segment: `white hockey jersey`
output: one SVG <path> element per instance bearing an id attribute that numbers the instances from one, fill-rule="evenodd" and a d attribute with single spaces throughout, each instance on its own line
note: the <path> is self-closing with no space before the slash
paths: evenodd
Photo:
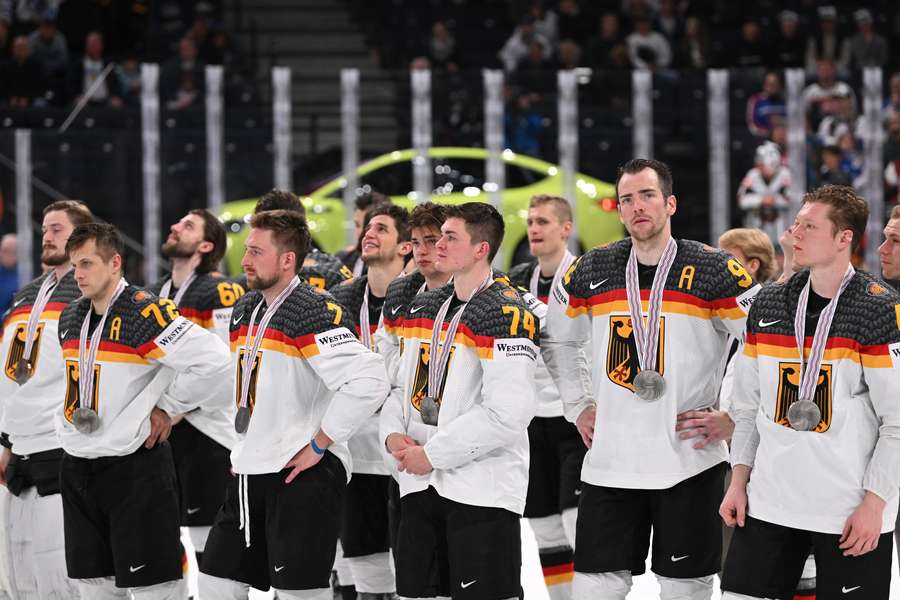
<path id="1" fill-rule="evenodd" d="M 744 227 L 762 229 L 776 244 L 781 233 L 790 225 L 789 219 L 791 175 L 787 167 L 781 166 L 769 181 L 764 178 L 760 169 L 755 167 L 749 170 L 741 182 L 737 195 L 739 207 L 744 214 Z M 763 199 L 766 195 L 774 198 L 774 206 L 766 207 L 762 205 Z"/>

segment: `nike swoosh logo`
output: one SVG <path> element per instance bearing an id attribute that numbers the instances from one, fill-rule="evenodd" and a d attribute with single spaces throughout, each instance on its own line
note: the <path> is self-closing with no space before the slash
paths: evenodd
<path id="1" fill-rule="evenodd" d="M 461 582 L 460 587 L 463 589 L 465 589 L 476 583 L 477 580 L 473 580 L 469 582 Z"/>
<path id="2" fill-rule="evenodd" d="M 201 510 L 201 507 L 197 507 L 195 508 L 188 508 L 187 511 L 186 511 L 188 515 L 192 515 L 195 514 Z"/>
<path id="3" fill-rule="evenodd" d="M 601 286 L 608 281 L 608 278 L 596 283 L 590 282 L 589 285 L 590 290 L 593 290 Z"/>
<path id="4" fill-rule="evenodd" d="M 683 556 L 677 557 L 674 555 L 671 556 L 671 561 L 674 562 L 678 562 L 685 559 L 689 557 L 689 555 L 685 555 Z"/>
<path id="5" fill-rule="evenodd" d="M 21 304 L 26 299 L 22 298 L 18 300 L 14 302 L 13 301 L 12 307 L 14 308 Z"/>
<path id="6" fill-rule="evenodd" d="M 581 489 L 576 489 L 575 491 L 574 489 L 574 494 L 577 496 L 581 495 L 582 491 Z"/>
<path id="7" fill-rule="evenodd" d="M 766 321 L 762 319 L 759 320 L 758 326 L 761 328 L 765 328 L 773 325 L 780 322 L 781 320 Z"/>
<path id="8" fill-rule="evenodd" d="M 391 309 L 391 311 L 392 315 L 396 315 L 402 307 L 403 306 L 397 306 Z"/>
<path id="9" fill-rule="evenodd" d="M 279 572 L 285 568 L 285 566 L 283 565 L 281 566 L 274 566 L 274 570 L 275 572 Z"/>
<path id="10" fill-rule="evenodd" d="M 863 586 L 856 586 L 850 588 L 842 587 L 842 593 L 845 594 L 852 592 L 861 588 Z"/>
<path id="11" fill-rule="evenodd" d="M 62 338 L 65 338 L 69 330 L 67 328 L 61 335 Z"/>
<path id="12" fill-rule="evenodd" d="M 130 573 L 134 573 L 142 569 L 147 565 L 143 564 L 136 567 L 132 566 L 129 567 Z"/>
<path id="13" fill-rule="evenodd" d="M 414 314 L 425 308 L 425 305 L 424 305 L 413 308 L 411 308 L 409 312 L 411 313 L 409 314 Z"/>
<path id="14" fill-rule="evenodd" d="M 237 325 L 242 319 L 244 315 L 242 313 L 241 315 L 236 318 L 237 319 L 232 319 L 232 323 L 233 325 Z"/>

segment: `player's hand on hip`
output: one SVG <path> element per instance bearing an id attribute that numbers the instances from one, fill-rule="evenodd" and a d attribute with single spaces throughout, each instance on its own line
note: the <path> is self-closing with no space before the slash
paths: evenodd
<path id="1" fill-rule="evenodd" d="M 746 480 L 737 473 L 737 469 L 743 467 L 743 465 L 737 465 L 733 474 L 731 485 L 729 487 L 720 506 L 719 513 L 726 525 L 730 527 L 738 526 L 742 528 L 745 524 L 748 503 L 748 499 L 746 489 Z"/>
<path id="2" fill-rule="evenodd" d="M 150 417 L 151 431 L 145 443 L 145 447 L 149 449 L 154 447 L 158 443 L 166 442 L 171 432 L 172 426 L 172 420 L 166 412 L 155 406 L 151 412 Z"/>
<path id="3" fill-rule="evenodd" d="M 289 484 L 302 472 L 311 468 L 317 464 L 325 454 L 319 454 L 313 451 L 312 447 L 308 444 L 295 454 L 293 458 L 286 464 L 284 468 L 292 468 L 286 479 L 285 483 Z"/>
<path id="4" fill-rule="evenodd" d="M 393 455 L 403 449 L 417 445 L 416 441 L 408 435 L 397 432 L 388 435 L 385 441 L 386 449 Z"/>
<path id="5" fill-rule="evenodd" d="M 596 416 L 596 406 L 592 405 L 584 409 L 577 418 L 575 424 L 578 431 L 581 436 L 583 441 L 587 448 L 591 449 L 593 440 Z"/>
<path id="6" fill-rule="evenodd" d="M 885 501 L 872 492 L 866 492 L 864 499 L 847 520 L 840 539 L 839 548 L 844 551 L 842 556 L 860 556 L 872 551 L 877 547 L 881 533 L 882 524 Z"/>
<path id="7" fill-rule="evenodd" d="M 406 448 L 392 454 L 399 462 L 398 467 L 399 471 L 415 475 L 424 475 L 431 472 L 433 468 L 423 446 L 414 445 Z"/>
<path id="8" fill-rule="evenodd" d="M 734 430 L 734 423 L 726 412 L 714 410 L 703 410 L 699 411 L 688 411 L 677 415 L 675 431 L 679 432 L 679 438 L 683 440 L 694 438 L 698 438 L 692 446 L 696 449 L 701 449 L 711 443 L 730 440 Z"/>
<path id="9" fill-rule="evenodd" d="M 0 484 L 7 485 L 6 470 L 8 466 L 12 456 L 11 449 L 4 447 L 2 449 L 2 453 L 0 453 Z"/>

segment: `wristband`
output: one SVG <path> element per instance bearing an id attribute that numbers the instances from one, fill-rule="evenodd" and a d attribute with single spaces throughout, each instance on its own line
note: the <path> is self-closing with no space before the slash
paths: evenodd
<path id="1" fill-rule="evenodd" d="M 322 455 L 325 453 L 326 449 L 321 448 L 317 445 L 314 436 L 310 441 L 310 446 L 314 453 L 318 455 Z"/>

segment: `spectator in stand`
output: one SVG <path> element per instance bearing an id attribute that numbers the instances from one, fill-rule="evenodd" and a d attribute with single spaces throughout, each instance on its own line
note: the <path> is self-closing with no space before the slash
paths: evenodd
<path id="1" fill-rule="evenodd" d="M 31 33 L 28 38 L 32 57 L 41 65 L 44 75 L 51 80 L 61 77 L 65 74 L 69 59 L 68 50 L 65 37 L 58 30 L 56 26 L 56 15 L 54 10 L 48 10 L 44 14 L 37 30 Z"/>
<path id="2" fill-rule="evenodd" d="M 90 105 L 101 106 L 107 105 L 114 108 L 119 108 L 123 105 L 122 98 L 122 92 L 118 77 L 113 74 L 111 69 L 104 77 L 104 73 L 110 62 L 103 57 L 104 48 L 103 35 L 95 30 L 85 37 L 85 52 L 83 56 L 70 63 L 68 78 L 69 97 L 78 102 L 91 88 L 98 79 L 103 76 L 103 81 L 93 92 L 89 100 Z"/>
<path id="3" fill-rule="evenodd" d="M 584 47 L 590 37 L 592 30 L 588 16 L 584 14 L 577 0 L 560 0 L 558 8 L 558 26 L 559 36 L 561 40 L 570 39 L 576 42 L 579 46 Z"/>
<path id="4" fill-rule="evenodd" d="M 896 114 L 900 113 L 900 72 L 896 72 L 891 77 L 889 81 L 889 93 L 884 105 L 884 119 L 885 123 L 888 123 L 891 117 Z"/>
<path id="5" fill-rule="evenodd" d="M 890 72 L 895 72 L 900 70 L 900 12 L 897 12 L 892 21 L 892 28 L 890 34 L 887 36 L 889 44 L 888 61 L 887 65 Z"/>
<path id="6" fill-rule="evenodd" d="M 871 12 L 864 8 L 856 11 L 853 15 L 857 25 L 857 33 L 852 37 L 844 42 L 842 52 L 841 62 L 847 70 L 853 72 L 866 67 L 881 67 L 887 63 L 888 53 L 888 46 L 886 40 L 874 30 L 874 25 Z"/>
<path id="7" fill-rule="evenodd" d="M 428 44 L 430 57 L 432 65 L 437 69 L 443 69 L 457 62 L 456 53 L 456 41 L 454 36 L 450 32 L 445 23 L 441 21 L 438 21 L 433 24 L 431 37 Z"/>
<path id="8" fill-rule="evenodd" d="M 543 128 L 543 118 L 533 107 L 533 103 L 536 99 L 532 94 L 522 93 L 516 95 L 513 107 L 505 113 L 506 146 L 515 152 L 532 156 L 540 156 L 540 135 Z"/>
<path id="9" fill-rule="evenodd" d="M 558 22 L 558 18 L 555 11 L 545 9 L 543 0 L 532 0 L 527 14 L 534 20 L 534 26 L 536 33 L 540 34 L 550 42 L 551 46 L 555 46 L 559 38 Z"/>
<path id="10" fill-rule="evenodd" d="M 735 67 L 758 67 L 765 66 L 768 61 L 768 57 L 769 51 L 762 39 L 760 25 L 755 19 L 749 18 L 743 22 L 739 39 L 734 47 L 730 63 Z"/>
<path id="11" fill-rule="evenodd" d="M 626 38 L 626 42 L 629 58 L 634 69 L 655 70 L 668 67 L 672 61 L 672 51 L 668 41 L 662 34 L 651 29 L 651 19 L 644 13 L 637 16 L 635 22 L 635 31 Z"/>
<path id="12" fill-rule="evenodd" d="M 126 105 L 131 107 L 135 107 L 139 105 L 142 82 L 140 64 L 135 54 L 129 53 L 125 58 L 116 68 L 116 74 L 119 79 L 123 94 L 123 100 Z"/>
<path id="13" fill-rule="evenodd" d="M 803 94 L 806 111 L 812 128 L 816 128 L 825 116 L 836 113 L 840 99 L 849 97 L 855 107 L 856 101 L 852 88 L 846 83 L 837 79 L 837 74 L 835 63 L 828 59 L 822 59 L 816 65 L 817 81 L 807 86 Z"/>
<path id="14" fill-rule="evenodd" d="M 783 95 L 783 86 L 780 76 L 774 72 L 768 72 L 764 78 L 762 91 L 751 96 L 747 101 L 746 116 L 748 129 L 754 136 L 764 138 L 769 137 L 775 125 L 784 121 L 786 114 L 785 101 Z"/>
<path id="15" fill-rule="evenodd" d="M 887 133 L 883 148 L 883 162 L 886 163 L 895 160 L 896 156 L 900 156 L 900 113 L 895 113 L 888 119 L 887 129 Z"/>
<path id="16" fill-rule="evenodd" d="M 0 239 L 0 314 L 4 314 L 9 308 L 18 289 L 17 252 L 17 239 L 16 234 L 10 233 L 3 235 Z"/>
<path id="17" fill-rule="evenodd" d="M 806 39 L 801 33 L 799 26 L 799 17 L 796 12 L 789 10 L 783 10 L 779 15 L 780 30 L 774 41 L 770 66 L 786 68 L 803 67 L 806 49 Z"/>
<path id="18" fill-rule="evenodd" d="M 816 131 L 817 141 L 824 146 L 836 141 L 846 132 L 861 131 L 862 123 L 857 117 L 855 105 L 851 96 L 844 90 L 838 90 L 833 95 L 828 106 L 828 113 L 822 119 Z"/>
<path id="19" fill-rule="evenodd" d="M 173 58 L 163 67 L 160 79 L 160 90 L 163 97 L 172 99 L 182 95 L 182 100 L 187 100 L 185 94 L 201 95 L 205 87 L 205 73 L 204 66 L 198 58 L 198 52 L 196 44 L 191 37 L 186 36 L 181 38 L 178 45 L 178 56 Z M 190 83 L 185 82 L 190 79 Z"/>
<path id="20" fill-rule="evenodd" d="M 674 47 L 683 34 L 683 20 L 677 9 L 675 0 L 661 0 L 659 4 L 659 9 L 655 21 L 655 29 L 663 34 L 669 42 L 670 46 Z"/>
<path id="21" fill-rule="evenodd" d="M 205 18 L 196 18 L 193 22 L 189 30 L 185 33 L 184 37 L 190 38 L 194 43 L 199 58 L 203 63 L 207 62 L 207 55 L 209 48 L 209 44 L 210 40 L 209 36 L 210 30 L 209 21 Z"/>
<path id="22" fill-rule="evenodd" d="M 28 39 L 24 36 L 18 36 L 12 42 L 12 55 L 0 68 L 0 82 L 0 100 L 14 108 L 26 108 L 32 105 L 41 93 L 43 75 L 41 65 L 30 56 L 30 50 Z"/>
<path id="23" fill-rule="evenodd" d="M 741 183 L 737 195 L 738 205 L 744 215 L 743 227 L 760 229 L 768 235 L 773 244 L 777 243 L 779 237 L 789 224 L 788 213 L 790 207 L 789 194 L 791 182 L 790 171 L 783 165 L 780 152 L 773 142 L 765 142 L 756 149 L 755 164 L 747 173 Z"/>
<path id="24" fill-rule="evenodd" d="M 888 206 L 900 203 L 900 154 L 895 154 L 886 164 L 884 171 L 885 195 L 885 201 Z"/>
<path id="25" fill-rule="evenodd" d="M 47 11 L 57 11 L 63 0 L 0 0 L 0 48 L 4 47 L 8 39 L 29 34 L 39 26 L 41 19 Z"/>
<path id="26" fill-rule="evenodd" d="M 514 72 L 519 63 L 526 57 L 530 45 L 534 42 L 540 44 L 544 59 L 549 60 L 552 55 L 553 49 L 549 40 L 543 35 L 535 31 L 534 17 L 527 15 L 506 42 L 498 54 L 507 72 Z"/>
<path id="27" fill-rule="evenodd" d="M 836 64 L 839 60 L 843 41 L 837 27 L 837 9 L 831 5 L 819 6 L 817 11 L 818 17 L 818 28 L 808 40 L 806 54 L 806 70 L 810 74 L 816 72 L 819 61 L 826 60 Z"/>
<path id="28" fill-rule="evenodd" d="M 695 14 L 685 18 L 684 34 L 677 44 L 675 54 L 676 66 L 681 69 L 705 69 L 709 63 L 709 39 L 703 22 Z"/>
<path id="29" fill-rule="evenodd" d="M 611 12 L 607 12 L 602 15 L 600 22 L 600 30 L 598 34 L 590 38 L 588 42 L 586 54 L 584 58 L 585 63 L 592 68 L 601 70 L 609 68 L 611 64 L 610 54 L 613 48 L 624 43 L 620 31 L 620 23 L 618 14 Z"/>
<path id="30" fill-rule="evenodd" d="M 198 96 L 198 91 L 195 86 L 195 79 L 189 72 L 182 72 L 180 84 L 174 91 L 174 95 L 167 99 L 166 106 L 169 110 L 185 110 L 199 107 Z"/>
<path id="31" fill-rule="evenodd" d="M 513 77 L 517 87 L 525 92 L 541 95 L 553 92 L 557 87 L 556 64 L 549 60 L 545 59 L 541 45 L 533 40 L 528 49 L 528 53 L 523 61 L 519 64 Z"/>
<path id="32" fill-rule="evenodd" d="M 840 147 L 835 142 L 824 147 L 821 154 L 822 160 L 819 177 L 818 186 L 822 186 L 831 184 L 836 185 L 852 185 L 852 180 L 850 176 L 842 167 L 843 153 Z"/>
<path id="33" fill-rule="evenodd" d="M 581 63 L 581 49 L 577 43 L 570 39 L 562 39 L 559 44 L 558 53 L 558 69 L 563 70 L 569 70 L 577 68 Z"/>
<path id="34" fill-rule="evenodd" d="M 857 189 L 863 189 L 865 185 L 865 174 L 863 156 L 861 150 L 851 129 L 848 127 L 841 130 L 837 140 L 837 144 L 841 151 L 841 158 L 840 167 L 849 177 L 853 186 Z"/>

